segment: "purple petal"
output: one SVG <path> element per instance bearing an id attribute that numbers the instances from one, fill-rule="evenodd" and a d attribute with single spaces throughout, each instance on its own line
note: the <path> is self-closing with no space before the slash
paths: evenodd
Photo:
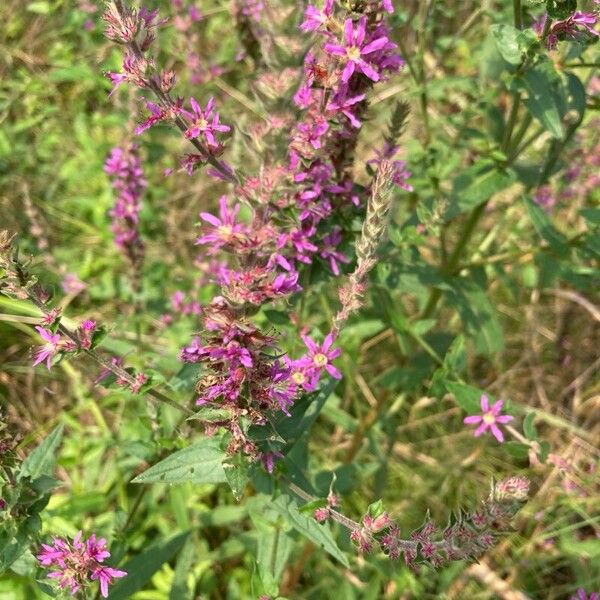
<path id="1" fill-rule="evenodd" d="M 323 342 L 322 347 L 321 349 L 323 353 L 327 354 L 327 353 L 329 349 L 332 345 L 334 341 L 333 333 L 331 331 L 325 338 Z"/>
<path id="2" fill-rule="evenodd" d="M 344 39 L 345 41 L 347 46 L 351 46 L 353 42 L 353 23 L 351 19 L 346 19 L 345 23 L 344 24 Z"/>
<path id="3" fill-rule="evenodd" d="M 343 71 L 342 76 L 342 80 L 343 82 L 347 82 L 353 74 L 355 70 L 355 63 L 352 61 L 348 61 Z"/>
<path id="4" fill-rule="evenodd" d="M 489 410 L 489 399 L 487 395 L 483 394 L 480 399 L 480 405 L 483 412 L 488 412 Z"/>
<path id="5" fill-rule="evenodd" d="M 510 415 L 503 415 L 496 417 L 496 419 L 497 422 L 502 424 L 507 423 L 513 420 L 514 417 Z"/>
<path id="6" fill-rule="evenodd" d="M 388 41 L 387 37 L 381 37 L 371 42 L 361 49 L 361 54 L 368 54 L 382 49 L 386 45 Z"/>
<path id="7" fill-rule="evenodd" d="M 346 56 L 346 49 L 342 46 L 335 44 L 328 43 L 324 45 L 324 47 L 325 51 L 331 54 L 342 56 Z"/>
<path id="8" fill-rule="evenodd" d="M 501 431 L 496 425 L 494 422 L 492 425 L 491 423 L 491 431 L 494 436 L 497 440 L 497 441 L 501 443 L 504 441 L 504 437 Z"/>
<path id="9" fill-rule="evenodd" d="M 315 354 L 319 352 L 319 349 L 315 342 L 309 337 L 305 335 L 302 335 L 301 337 L 303 341 L 311 353 Z"/>
<path id="10" fill-rule="evenodd" d="M 370 79 L 375 82 L 379 81 L 379 75 L 368 63 L 363 60 L 359 60 L 361 61 L 357 61 L 357 65 L 362 72 Z"/>
<path id="11" fill-rule="evenodd" d="M 342 378 L 342 374 L 337 368 L 330 364 L 325 365 L 325 369 L 330 375 L 336 379 L 340 379 Z"/>
<path id="12" fill-rule="evenodd" d="M 222 225 L 221 221 L 211 214 L 209 213 L 203 212 L 199 214 L 201 218 L 209 223 L 215 227 L 219 227 Z"/>
<path id="13" fill-rule="evenodd" d="M 483 417 L 480 415 L 470 415 L 472 416 L 468 416 L 462 421 L 466 424 L 476 424 L 482 421 Z"/>
<path id="14" fill-rule="evenodd" d="M 481 425 L 475 430 L 474 435 L 475 437 L 479 437 L 481 435 L 487 430 L 488 426 L 488 424 L 482 421 Z"/>

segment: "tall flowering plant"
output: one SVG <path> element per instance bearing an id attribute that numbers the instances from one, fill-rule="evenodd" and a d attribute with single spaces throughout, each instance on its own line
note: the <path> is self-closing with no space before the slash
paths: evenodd
<path id="1" fill-rule="evenodd" d="M 12 235 L 0 233 L 0 292 L 33 305 L 40 319 L 33 322 L 39 342 L 30 361 L 56 373 L 61 362 L 80 355 L 100 366 L 94 383 L 139 409 L 142 398 L 150 403 L 138 420 L 149 423 L 150 442 L 138 439 L 132 452 L 145 463 L 132 468 L 124 461 L 131 484 L 189 484 L 187 490 L 226 483 L 252 525 L 259 574 L 249 595 L 266 598 L 293 592 L 303 569 L 294 565 L 281 577 L 296 532 L 346 566 L 364 564 L 364 557 L 348 556 L 348 547 L 363 555 L 381 553 L 398 569 L 442 568 L 452 561 L 474 561 L 492 550 L 528 497 L 530 482 L 524 475 L 510 474 L 493 483 L 483 503 L 454 511 L 445 527 L 427 514 L 406 534 L 403 515 L 393 516 L 380 501 L 367 505 L 360 493 L 344 498 L 349 469 L 360 465 L 356 455 L 376 449 L 382 466 L 397 456 L 395 413 L 410 393 L 419 407 L 428 396 L 456 402 L 467 414 L 457 436 L 539 464 L 565 464 L 536 435 L 533 412 L 524 416 L 521 434 L 518 408 L 464 382 L 468 356 L 463 335 L 448 341 L 447 329 L 460 320 L 473 340 L 473 353 L 498 352 L 502 342 L 496 315 L 479 285 L 491 275 L 480 255 L 494 245 L 499 225 L 491 227 L 471 257 L 466 255 L 479 223 L 496 209 L 492 200 L 520 180 L 523 207 L 543 241 L 539 251 L 562 257 L 588 243 L 587 233 L 568 239 L 549 221 L 554 202 L 551 184 L 563 150 L 583 120 L 587 97 L 577 77 L 556 74 L 547 55 L 566 43 L 593 43 L 597 13 L 577 11 L 572 2 L 546 2 L 546 13 L 525 27 L 523 6 L 514 2 L 514 27 L 502 23 L 489 31 L 506 74 L 494 86 L 508 82 L 499 107 L 480 97 L 489 114 L 508 109 L 493 140 L 473 142 L 473 128 L 454 106 L 440 136 L 450 133 L 457 152 L 467 157 L 459 169 L 452 152 L 432 136 L 425 24 L 435 3 L 418 10 L 424 22 L 417 34 L 418 52 L 407 51 L 397 26 L 403 19 L 390 0 L 309 4 L 299 16 L 266 2 L 235 1 L 231 20 L 239 37 L 231 81 L 249 64 L 256 73 L 247 90 L 230 87 L 218 67 L 200 68 L 198 47 L 208 18 L 193 2 L 172 1 L 175 29 L 186 52 L 193 92 L 174 69 L 162 67 L 161 37 L 169 22 L 155 9 L 113 0 L 103 15 L 106 37 L 122 49 L 119 70 L 106 72 L 112 103 L 125 86 L 134 90 L 142 108 L 136 124 L 104 160 L 114 202 L 107 214 L 115 245 L 132 270 L 138 314 L 160 305 L 160 318 L 103 346 L 111 324 L 103 312 L 74 321 L 36 278 L 35 266 L 19 257 Z M 114 526 L 114 567 L 104 564 L 110 556 L 106 539 L 46 535 L 37 519 L 57 484 L 52 457 L 62 441 L 61 425 L 23 462 L 12 457 L 0 476 L 10 487 L 0 500 L 10 530 L 3 562 L 13 565 L 21 548 L 32 547 L 38 564 L 59 587 L 77 597 L 98 585 L 101 596 L 134 594 L 143 571 L 150 577 L 183 547 L 175 569 L 172 598 L 186 588 L 193 559 L 187 531 L 158 548 L 142 549 L 138 538 L 127 539 L 146 488 L 130 503 L 125 484 L 119 492 L 127 501 L 127 515 Z M 164 172 L 164 188 L 184 180 L 204 183 L 197 223 L 178 222 L 198 258 L 185 274 L 195 292 L 164 294 L 175 282 L 168 269 L 147 276 L 161 291 L 153 296 L 140 284 L 154 257 L 171 249 L 155 246 L 149 233 L 163 224 L 143 222 L 142 200 L 156 191 L 149 184 L 156 141 L 167 126 L 177 132 L 179 172 Z M 364 345 L 394 342 L 379 361 L 392 369 L 366 383 L 351 352 L 361 310 L 379 330 Z M 424 129 L 402 148 L 400 138 L 407 126 L 410 106 L 405 100 L 394 104 L 386 132 L 377 132 L 378 104 L 411 76 L 415 81 Z M 347 429 L 336 468 L 315 474 L 317 441 L 308 435 L 321 410 L 335 425 L 331 440 Z M 543 162 L 536 171 L 518 161 L 548 136 L 551 140 Z M 586 147 L 586 197 L 593 192 L 593 151 Z M 250 116 L 238 119 L 217 87 L 247 109 Z M 114 354 L 120 343 L 137 343 L 127 359 Z M 191 521 L 173 493 L 178 524 Z M 389 436 L 388 459 L 380 447 L 381 435 Z M 498 251 L 489 265 L 502 264 L 507 253 Z M 387 388 L 400 392 L 389 409 Z M 166 350 L 175 338 L 179 347 L 176 358 Z M 163 376 L 158 365 L 169 371 L 177 361 L 177 374 Z M 369 404 L 360 406 L 353 382 Z M 590 241 L 584 251 L 593 256 L 597 245 Z M 420 461 L 431 466 L 429 455 L 419 452 Z M 377 477 L 385 481 L 386 466 L 379 467 Z M 598 214 L 587 211 L 581 217 L 593 221 Z M 207 548 L 222 543 L 207 536 Z M 105 418 L 93 412 L 101 429 Z M 572 166 L 572 180 L 583 170 Z"/>

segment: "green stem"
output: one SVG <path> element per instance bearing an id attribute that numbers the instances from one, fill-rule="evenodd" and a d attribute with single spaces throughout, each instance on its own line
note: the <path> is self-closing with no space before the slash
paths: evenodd
<path id="1" fill-rule="evenodd" d="M 453 251 L 448 260 L 446 267 L 442 274 L 453 274 L 458 264 L 463 251 L 467 245 L 476 226 L 479 220 L 483 214 L 487 205 L 486 201 L 472 211 L 467 221 L 459 239 Z M 441 297 L 442 293 L 441 289 L 435 288 L 432 292 L 426 305 L 419 319 L 425 319 L 430 317 L 434 311 Z"/>
<path id="2" fill-rule="evenodd" d="M 522 17 L 521 0 L 513 0 L 514 23 L 515 27 L 518 29 L 522 29 Z"/>

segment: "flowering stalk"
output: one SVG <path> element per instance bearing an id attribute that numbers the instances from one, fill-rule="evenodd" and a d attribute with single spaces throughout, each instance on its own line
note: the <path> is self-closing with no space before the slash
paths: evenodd
<path id="1" fill-rule="evenodd" d="M 190 113 L 184 111 L 181 100 L 173 101 L 169 93 L 175 81 L 174 73 L 166 71 L 159 73 L 152 73 L 154 69 L 152 62 L 145 54 L 154 41 L 156 28 L 165 22 L 156 20 L 158 10 L 151 12 L 146 9 L 134 10 L 125 7 L 122 0 L 115 0 L 108 7 L 104 15 L 107 37 L 112 40 L 125 46 L 126 52 L 123 63 L 123 73 L 108 73 L 115 87 L 126 81 L 144 89 L 148 89 L 153 92 L 159 101 L 159 106 L 147 101 L 147 106 L 151 112 L 151 116 L 142 127 L 138 127 L 137 132 L 140 133 L 158 121 L 172 120 L 182 133 L 187 134 L 190 128 L 184 117 L 189 117 Z M 204 144 L 195 136 L 185 135 L 198 151 L 199 155 L 192 155 L 194 163 L 208 162 L 224 180 L 233 183 L 238 183 L 238 178 L 230 167 L 215 157 L 215 150 Z M 149 70 L 151 75 L 146 75 Z"/>
<path id="2" fill-rule="evenodd" d="M 392 193 L 393 188 L 392 177 L 393 167 L 389 161 L 383 160 L 380 164 L 371 192 L 363 225 L 361 235 L 356 245 L 357 265 L 346 284 L 340 288 L 339 295 L 342 306 L 340 310 L 333 319 L 333 332 L 339 332 L 342 327 L 352 313 L 359 309 L 363 303 L 362 297 L 364 293 L 368 274 L 375 264 L 375 255 L 387 225 L 389 211 L 393 200 Z"/>
<path id="3" fill-rule="evenodd" d="M 141 209 L 141 195 L 147 186 L 138 152 L 138 145 L 131 143 L 122 147 L 116 147 L 112 149 L 104 165 L 104 170 L 112 179 L 112 184 L 117 194 L 116 202 L 110 213 L 113 219 L 112 228 L 115 244 L 123 253 L 129 262 L 134 273 L 138 274 L 143 261 L 144 245 L 139 232 L 139 213 Z"/>
<path id="4" fill-rule="evenodd" d="M 50 310 L 47 304 L 49 297 L 34 277 L 28 273 L 26 265 L 20 261 L 13 246 L 14 237 L 6 231 L 0 231 L 0 293 L 23 300 L 28 298 L 43 314 L 44 323 L 54 326 L 56 334 L 39 326 L 38 332 L 43 331 L 43 339 L 48 343 L 38 350 L 35 360 L 36 364 L 45 360 L 48 367 L 53 355 L 60 352 L 69 353 L 83 352 L 90 356 L 108 372 L 114 374 L 122 385 L 127 384 L 135 394 L 139 391 L 148 378 L 142 373 L 133 375 L 120 366 L 120 361 L 106 359 L 94 350 L 90 330 L 97 328 L 93 321 L 85 321 L 77 331 L 72 331 L 60 323 L 60 318 L 56 310 Z M 169 405 L 189 415 L 194 413 L 154 388 L 148 388 L 143 393 L 156 400 Z"/>
<path id="5" fill-rule="evenodd" d="M 461 510 L 446 528 L 441 530 L 432 522 L 428 520 L 418 529 L 412 532 L 409 538 L 402 538 L 398 527 L 378 504 L 372 506 L 370 510 L 359 523 L 347 517 L 329 505 L 327 509 L 327 516 L 349 530 L 352 538 L 361 553 L 370 553 L 378 547 L 392 560 L 397 560 L 402 554 L 407 565 L 414 569 L 419 564 L 425 564 L 438 568 L 452 561 L 461 560 L 474 560 L 494 544 L 498 535 L 507 529 L 513 517 L 527 499 L 529 490 L 529 482 L 525 477 L 513 476 L 492 484 L 489 496 L 476 510 L 466 512 Z M 287 483 L 289 489 L 295 494 L 308 502 L 315 502 L 316 498 L 305 492 L 293 483 Z"/>

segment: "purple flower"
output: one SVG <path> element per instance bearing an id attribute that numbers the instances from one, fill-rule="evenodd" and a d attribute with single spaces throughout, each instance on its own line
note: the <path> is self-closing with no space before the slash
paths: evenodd
<path id="1" fill-rule="evenodd" d="M 539 187 L 533 195 L 533 199 L 535 203 L 546 211 L 550 211 L 555 205 L 557 201 L 555 194 L 554 194 L 551 186 L 547 185 L 544 185 Z"/>
<path id="2" fill-rule="evenodd" d="M 340 252 L 336 250 L 337 246 L 341 243 L 342 239 L 341 229 L 339 227 L 335 227 L 332 232 L 323 238 L 321 247 L 319 254 L 323 259 L 328 260 L 332 271 L 336 276 L 340 274 L 340 271 L 338 261 L 344 263 L 348 263 L 349 259 Z"/>
<path id="3" fill-rule="evenodd" d="M 59 344 L 61 340 L 61 336 L 58 334 L 53 334 L 52 331 L 45 329 L 40 326 L 36 326 L 35 328 L 41 336 L 47 343 L 39 347 L 36 351 L 33 367 L 45 360 L 48 371 L 51 367 L 51 362 L 53 357 L 59 350 Z"/>
<path id="4" fill-rule="evenodd" d="M 310 370 L 310 376 L 314 383 L 318 381 L 322 369 L 325 369 L 330 375 L 336 379 L 342 379 L 342 373 L 330 363 L 341 354 L 341 348 L 331 349 L 335 339 L 331 331 L 325 338 L 321 346 L 317 345 L 310 337 L 303 335 L 302 338 L 308 350 L 308 352 L 304 359 Z"/>
<path id="5" fill-rule="evenodd" d="M 346 116 L 352 125 L 356 128 L 360 128 L 361 122 L 356 117 L 353 112 L 354 106 L 366 98 L 366 94 L 361 94 L 350 98 L 346 96 L 345 89 L 343 94 L 340 90 L 333 99 L 328 103 L 326 111 L 335 113 L 339 112 Z"/>
<path id="6" fill-rule="evenodd" d="M 394 10 L 392 0 L 382 0 L 381 4 L 385 11 L 391 14 L 395 11 Z"/>
<path id="7" fill-rule="evenodd" d="M 514 419 L 511 415 L 500 415 L 504 401 L 499 400 L 490 407 L 489 403 L 489 399 L 487 395 L 483 394 L 480 399 L 480 404 L 483 415 L 473 415 L 469 416 L 464 419 L 464 424 L 480 424 L 474 432 L 474 436 L 478 437 L 489 429 L 496 439 L 501 443 L 505 440 L 502 432 L 497 425 L 507 423 Z"/>
<path id="8" fill-rule="evenodd" d="M 576 595 L 571 597 L 571 600 L 600 600 L 600 596 L 598 593 L 594 592 L 587 596 L 586 592 L 583 588 L 579 588 Z"/>
<path id="9" fill-rule="evenodd" d="M 99 566 L 92 572 L 90 579 L 93 580 L 99 580 L 100 584 L 100 589 L 102 597 L 107 598 L 108 596 L 108 585 L 111 584 L 113 579 L 123 577 L 128 574 L 124 571 L 119 570 L 106 566 Z"/>
<path id="10" fill-rule="evenodd" d="M 139 231 L 139 213 L 141 209 L 141 197 L 147 184 L 136 144 L 130 144 L 123 148 L 117 147 L 113 148 L 104 165 L 105 172 L 111 176 L 113 187 L 118 194 L 114 205 L 110 212 L 115 244 L 133 266 L 139 266 L 143 260 L 144 246 Z"/>
<path id="11" fill-rule="evenodd" d="M 364 45 L 366 29 L 366 19 L 363 15 L 354 29 L 352 19 L 346 19 L 344 27 L 344 36 L 345 46 L 331 43 L 325 44 L 324 49 L 331 54 L 342 57 L 345 62 L 345 66 L 342 75 L 342 80 L 345 84 L 357 69 L 373 81 L 378 82 L 380 77 L 376 70 L 362 57 L 384 48 L 388 42 L 388 38 L 384 36 L 379 37 Z"/>
<path id="12" fill-rule="evenodd" d="M 196 245 L 211 244 L 210 254 L 214 252 L 225 245 L 232 244 L 237 240 L 246 239 L 246 230 L 245 226 L 236 222 L 236 217 L 240 209 L 240 205 L 236 205 L 230 210 L 227 205 L 227 200 L 226 196 L 221 196 L 219 203 L 219 219 L 210 213 L 204 212 L 200 213 L 200 217 L 206 222 L 214 228 L 195 240 Z"/>
<path id="13" fill-rule="evenodd" d="M 547 35 L 545 43 L 546 47 L 551 50 L 555 49 L 559 40 L 564 39 L 578 40 L 588 35 L 592 35 L 598 37 L 600 33 L 593 28 L 598 19 L 596 14 L 577 11 L 565 19 L 554 22 L 551 26 Z M 533 29 L 540 37 L 544 30 L 548 15 L 546 14 L 533 23 Z"/>
<path id="14" fill-rule="evenodd" d="M 218 147 L 219 145 L 215 137 L 215 132 L 226 132 L 230 131 L 230 127 L 219 122 L 219 114 L 214 109 L 215 105 L 214 98 L 210 98 L 204 111 L 196 100 L 192 97 L 190 101 L 193 111 L 192 113 L 185 111 L 186 116 L 190 119 L 192 123 L 185 133 L 185 136 L 189 139 L 197 138 L 202 134 L 210 147 Z"/>
<path id="15" fill-rule="evenodd" d="M 301 30 L 306 32 L 315 31 L 327 22 L 332 13 L 333 7 L 333 0 L 326 0 L 322 12 L 313 5 L 308 5 L 305 11 L 304 20 L 300 26 Z"/>

